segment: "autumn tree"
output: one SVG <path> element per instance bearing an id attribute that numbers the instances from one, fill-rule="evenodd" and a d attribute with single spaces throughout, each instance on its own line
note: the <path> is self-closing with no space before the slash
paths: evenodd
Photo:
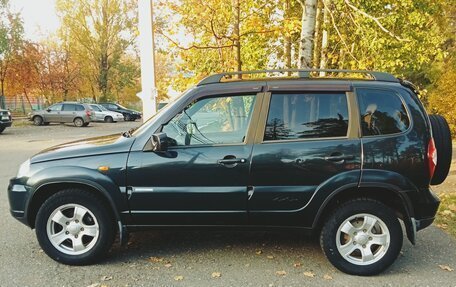
<path id="1" fill-rule="evenodd" d="M 4 108 L 5 86 L 6 78 L 13 59 L 18 49 L 21 47 L 23 38 L 23 25 L 19 14 L 12 12 L 8 0 L 0 0 L 0 108 Z"/>
<path id="2" fill-rule="evenodd" d="M 81 0 L 73 1 L 57 0 L 57 9 L 62 22 L 63 28 L 67 30 L 70 37 L 69 42 L 71 47 L 84 66 L 82 73 L 90 83 L 87 85 L 88 89 L 92 94 L 93 100 L 109 100 L 113 95 L 113 74 L 120 73 L 124 66 L 121 62 L 125 53 L 132 47 L 137 33 L 136 1 L 132 0 Z M 133 74 L 123 74 L 128 77 L 135 75 Z"/>

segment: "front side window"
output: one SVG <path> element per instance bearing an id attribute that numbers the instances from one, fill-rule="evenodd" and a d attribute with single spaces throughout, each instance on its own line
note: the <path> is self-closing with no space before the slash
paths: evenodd
<path id="1" fill-rule="evenodd" d="M 255 95 L 242 95 L 244 96 L 217 97 L 205 98 L 189 104 L 182 112 L 178 114 L 168 123 L 163 127 L 162 131 L 171 139 L 170 144 L 179 146 L 200 145 L 222 144 L 243 143 L 246 136 L 255 101 Z"/>
<path id="2" fill-rule="evenodd" d="M 90 106 L 92 110 L 96 111 L 101 112 L 100 108 L 98 106 L 92 105 Z"/>
<path id="3" fill-rule="evenodd" d="M 60 111 L 62 110 L 62 106 L 64 105 L 61 104 L 57 104 L 53 105 L 49 107 L 49 110 L 54 111 Z"/>
<path id="4" fill-rule="evenodd" d="M 342 137 L 346 136 L 348 131 L 348 111 L 347 98 L 345 93 L 302 93 L 298 94 L 272 94 L 265 132 L 264 141 L 277 140 L 289 140 L 315 138 Z"/>
<path id="5" fill-rule="evenodd" d="M 357 90 L 358 99 L 361 117 L 362 136 L 369 136 L 394 134 L 406 131 L 410 125 L 410 121 L 405 107 L 398 95 L 392 91 L 385 90 L 367 89 L 362 88 Z"/>

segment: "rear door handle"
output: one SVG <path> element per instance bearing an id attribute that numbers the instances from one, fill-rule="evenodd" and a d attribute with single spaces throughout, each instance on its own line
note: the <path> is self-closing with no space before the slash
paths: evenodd
<path id="1" fill-rule="evenodd" d="M 338 162 L 342 162 L 346 160 L 352 160 L 356 157 L 353 155 L 348 155 L 338 154 L 334 154 L 329 156 L 327 156 L 323 158 L 327 161 Z"/>

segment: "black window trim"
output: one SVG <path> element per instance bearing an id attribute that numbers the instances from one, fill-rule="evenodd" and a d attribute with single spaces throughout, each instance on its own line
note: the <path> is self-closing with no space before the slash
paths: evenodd
<path id="1" fill-rule="evenodd" d="M 404 131 L 397 133 L 377 135 L 370 135 L 364 136 L 362 130 L 361 121 L 359 121 L 359 135 L 361 139 L 366 138 L 366 139 L 375 138 L 382 138 L 395 137 L 403 135 L 409 132 L 413 127 L 413 119 L 409 110 L 408 106 L 400 93 L 393 89 L 386 88 L 380 87 L 358 86 L 357 85 L 354 89 L 354 93 L 356 98 L 357 103 L 357 107 L 356 107 L 359 111 L 359 96 L 360 96 L 357 92 L 358 89 L 365 89 L 381 91 L 386 91 L 396 95 L 399 99 L 404 107 L 408 118 L 409 120 L 409 127 Z M 359 114 L 360 114 L 361 117 L 361 111 Z"/>
<path id="2" fill-rule="evenodd" d="M 310 94 L 314 93 L 327 94 L 344 94 L 346 98 L 347 102 L 348 114 L 348 119 L 349 121 L 347 131 L 345 136 L 331 137 L 326 137 L 304 138 L 289 139 L 273 140 L 264 140 L 264 135 L 266 128 L 267 122 L 263 129 L 263 138 L 259 144 L 267 144 L 286 143 L 291 142 L 318 141 L 335 140 L 352 139 L 349 135 L 350 130 L 350 126 L 352 119 L 353 114 L 348 92 L 344 91 L 323 90 L 319 91 L 294 90 L 292 91 L 277 91 L 271 94 L 270 100 L 268 104 L 268 109 L 266 119 L 268 118 L 270 110 L 270 106 L 272 99 L 273 94 L 291 94 L 289 93 L 297 94 Z"/>

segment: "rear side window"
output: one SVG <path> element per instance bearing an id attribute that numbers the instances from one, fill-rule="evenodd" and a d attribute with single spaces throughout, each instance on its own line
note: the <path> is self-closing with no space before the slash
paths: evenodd
<path id="1" fill-rule="evenodd" d="M 77 105 L 71 104 L 64 104 L 63 107 L 63 111 L 75 111 L 75 106 Z"/>
<path id="2" fill-rule="evenodd" d="M 265 132 L 264 141 L 277 140 L 286 140 L 316 138 L 343 137 L 347 135 L 348 127 L 348 110 L 347 99 L 345 93 L 317 93 L 313 94 L 305 93 L 299 94 L 273 94 L 271 100 Z"/>
<path id="3" fill-rule="evenodd" d="M 405 106 L 397 94 L 393 91 L 386 90 L 366 89 L 362 88 L 357 90 L 361 119 L 362 136 L 370 136 L 394 134 L 406 131 L 410 125 L 410 121 Z"/>

